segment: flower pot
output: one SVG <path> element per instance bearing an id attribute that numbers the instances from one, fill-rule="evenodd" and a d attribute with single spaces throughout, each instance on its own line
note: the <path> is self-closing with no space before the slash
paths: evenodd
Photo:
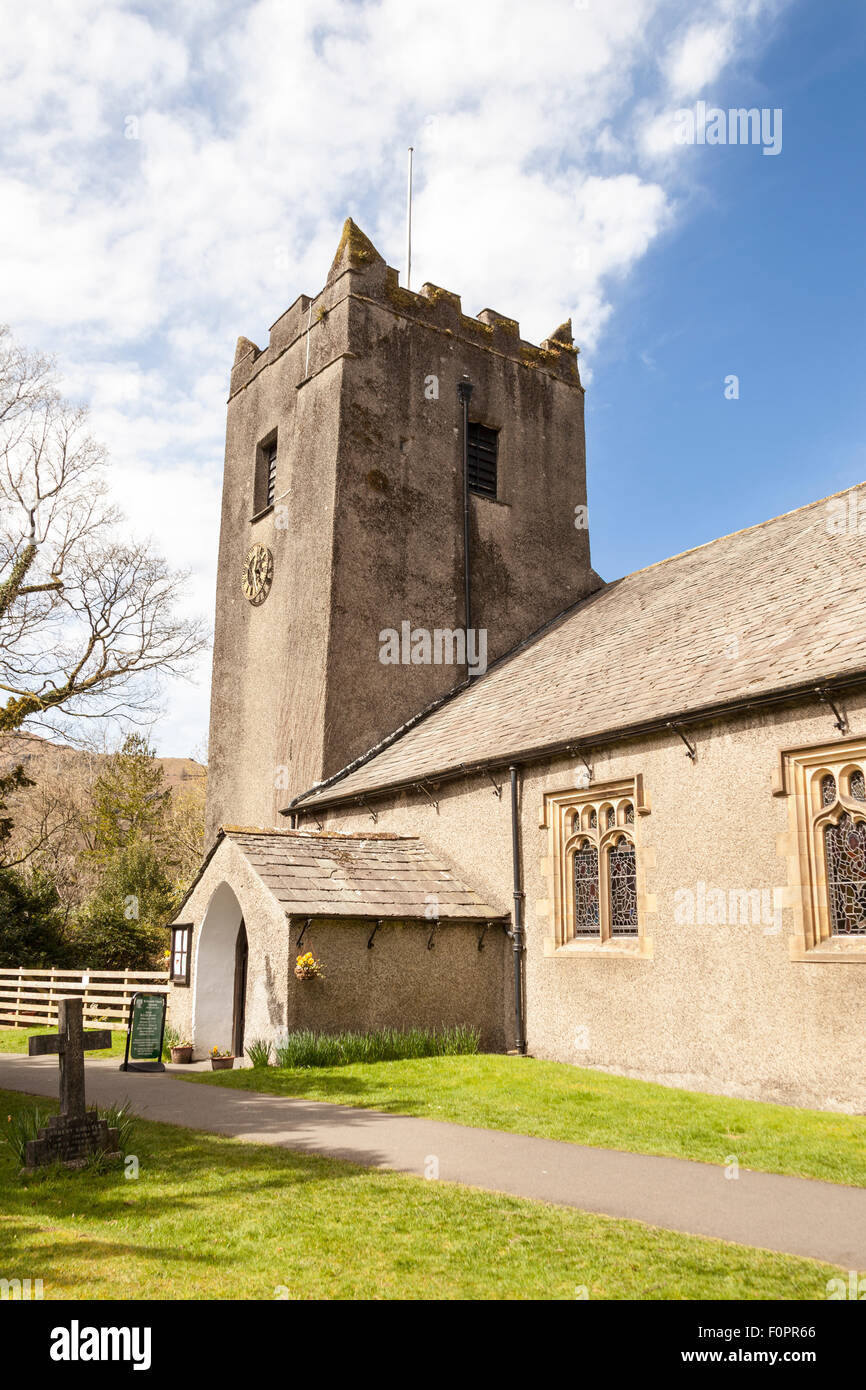
<path id="1" fill-rule="evenodd" d="M 170 1050 L 172 1064 L 188 1064 L 192 1062 L 192 1058 L 193 1048 L 191 1044 L 184 1046 L 172 1046 Z"/>
<path id="2" fill-rule="evenodd" d="M 211 1057 L 212 1070 L 232 1069 L 235 1058 L 231 1056 L 229 1057 Z"/>

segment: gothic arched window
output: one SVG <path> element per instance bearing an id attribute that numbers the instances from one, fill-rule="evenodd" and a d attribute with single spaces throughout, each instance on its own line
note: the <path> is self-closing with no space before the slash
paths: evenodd
<path id="1" fill-rule="evenodd" d="M 845 812 L 836 824 L 827 825 L 824 831 L 830 920 L 833 935 L 866 935 L 866 822 L 856 822 Z"/>
<path id="2" fill-rule="evenodd" d="M 819 808 L 813 817 L 813 842 L 816 854 L 823 857 L 827 921 L 830 937 L 866 936 L 866 803 L 866 784 L 862 768 L 850 765 L 846 768 L 841 764 L 835 773 L 827 771 L 819 772 Z"/>
<path id="3" fill-rule="evenodd" d="M 637 933 L 637 898 L 635 848 L 633 843 L 622 834 L 608 850 L 608 874 L 610 913 L 610 929 L 613 936 L 633 935 Z"/>
<path id="4" fill-rule="evenodd" d="M 855 738 L 782 751 L 773 793 L 788 798 L 788 829 L 782 841 L 788 865 L 789 902 L 794 933 L 789 940 L 789 956 L 792 961 L 832 963 L 857 961 L 866 965 L 866 738 Z"/>
<path id="5" fill-rule="evenodd" d="M 597 847 L 585 840 L 579 843 L 573 854 L 575 934 L 595 936 L 599 934 L 600 924 L 599 901 L 599 868 Z"/>
<path id="6" fill-rule="evenodd" d="M 564 935 L 585 940 L 591 938 L 603 942 L 614 938 L 639 936 L 637 874 L 634 835 L 634 803 L 620 795 L 595 801 L 582 798 L 564 811 L 563 820 L 568 836 L 564 857 L 568 872 L 564 884 L 567 931 Z"/>

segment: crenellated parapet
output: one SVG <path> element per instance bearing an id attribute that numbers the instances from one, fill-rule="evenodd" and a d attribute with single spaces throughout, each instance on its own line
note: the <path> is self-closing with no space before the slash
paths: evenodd
<path id="1" fill-rule="evenodd" d="M 347 295 L 365 299 L 395 314 L 447 336 L 490 349 L 531 369 L 540 369 L 580 387 L 577 359 L 579 349 L 574 345 L 570 318 L 539 345 L 521 339 L 519 321 L 486 307 L 474 317 L 463 312 L 460 295 L 428 282 L 417 293 L 400 286 L 398 270 L 388 265 L 369 239 L 349 217 L 343 225 L 340 241 L 323 290 L 314 299 L 302 294 L 271 327 L 268 347 L 260 349 L 246 337 L 239 338 L 231 380 L 232 396 L 311 328 L 324 320 Z"/>

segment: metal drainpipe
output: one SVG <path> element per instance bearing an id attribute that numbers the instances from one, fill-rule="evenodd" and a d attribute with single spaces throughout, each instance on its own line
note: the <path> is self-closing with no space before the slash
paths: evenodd
<path id="1" fill-rule="evenodd" d="M 513 765 L 509 767 L 511 787 L 512 842 L 513 876 L 513 928 L 511 933 L 513 945 L 515 1026 L 515 1050 L 520 1055 L 526 1055 L 524 1000 L 522 973 L 523 935 L 523 893 L 521 885 L 519 825 L 518 816 L 518 768 Z"/>
<path id="2" fill-rule="evenodd" d="M 463 378 L 458 384 L 458 394 L 462 407 L 463 537 L 465 635 L 468 673 L 469 645 L 469 633 L 472 623 L 470 569 L 470 498 L 468 482 L 468 453 L 469 401 L 474 387 L 465 374 Z"/>

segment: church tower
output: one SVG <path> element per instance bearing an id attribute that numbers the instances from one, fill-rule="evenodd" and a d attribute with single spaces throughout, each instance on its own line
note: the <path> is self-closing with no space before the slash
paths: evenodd
<path id="1" fill-rule="evenodd" d="M 586 512 L 584 403 L 569 322 L 538 347 L 521 340 L 517 322 L 489 309 L 467 317 L 457 295 L 430 284 L 408 292 L 362 232 L 348 219 L 324 289 L 312 300 L 303 295 L 274 323 L 265 349 L 239 338 L 229 394 L 218 572 L 209 758 L 208 827 L 211 838 L 220 824 L 286 828 L 278 813 L 294 796 L 334 773 L 578 599 L 600 586 L 591 567 Z M 462 644 L 469 602 L 468 667 Z"/>

